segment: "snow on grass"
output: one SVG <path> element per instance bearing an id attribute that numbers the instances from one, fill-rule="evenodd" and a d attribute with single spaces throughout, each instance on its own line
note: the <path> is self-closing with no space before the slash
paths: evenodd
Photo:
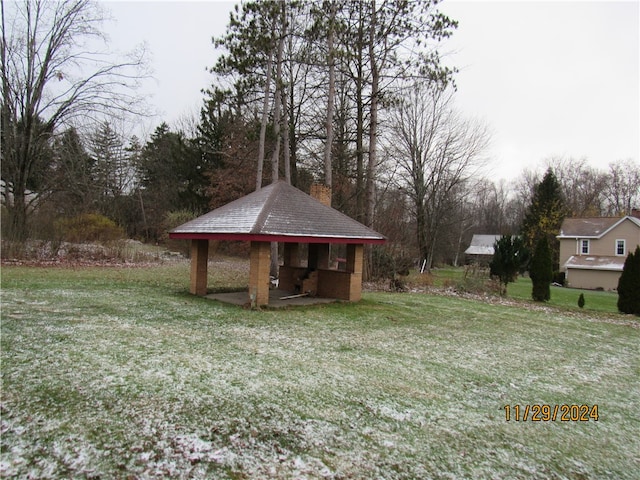
<path id="1" fill-rule="evenodd" d="M 640 404 L 638 328 L 568 315 L 438 296 L 399 294 L 367 294 L 359 305 L 338 304 L 281 311 L 248 311 L 185 295 L 189 272 L 163 266 L 142 271 L 109 269 L 79 270 L 3 269 L 2 308 L 2 376 L 0 476 L 30 478 L 496 478 L 633 478 L 640 467 L 640 426 L 635 408 Z M 599 422 L 505 422 L 504 404 L 599 404 Z"/>

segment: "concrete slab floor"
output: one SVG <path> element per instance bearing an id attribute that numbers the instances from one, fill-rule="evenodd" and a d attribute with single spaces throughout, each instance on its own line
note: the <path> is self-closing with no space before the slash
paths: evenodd
<path id="1" fill-rule="evenodd" d="M 287 299 L 280 298 L 296 294 L 278 289 L 269 290 L 269 304 L 266 308 L 284 308 L 292 306 L 301 306 L 330 303 L 340 301 L 337 299 L 306 296 L 307 297 L 298 297 Z M 250 306 L 250 301 L 248 291 L 239 291 L 241 292 L 219 293 L 209 294 L 204 297 L 226 303 L 242 306 Z"/>

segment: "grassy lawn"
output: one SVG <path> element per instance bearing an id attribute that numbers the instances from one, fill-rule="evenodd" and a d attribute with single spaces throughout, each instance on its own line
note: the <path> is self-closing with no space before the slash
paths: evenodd
<path id="1" fill-rule="evenodd" d="M 578 303 L 578 299 L 581 293 L 584 295 L 585 300 L 584 311 L 609 312 L 613 313 L 617 312 L 617 303 L 618 297 L 617 293 L 613 292 L 586 290 L 551 286 L 551 298 L 547 305 L 579 311 Z M 531 301 L 532 282 L 528 277 L 524 278 L 520 277 L 517 281 L 508 285 L 508 296 L 517 299 Z"/>
<path id="2" fill-rule="evenodd" d="M 587 298 L 585 310 L 578 311 L 576 290 L 566 295 L 570 309 L 491 304 L 467 299 L 427 294 L 367 293 L 359 304 L 335 304 L 278 311 L 250 311 L 187 295 L 189 268 L 187 263 L 145 268 L 64 268 L 2 267 L 2 376 L 0 476 L 26 478 L 426 478 L 567 479 L 640 477 L 640 332 L 638 318 L 586 310 L 601 300 Z M 504 406 L 540 405 L 598 405 L 598 421 L 530 421 L 506 421 Z M 211 284 L 214 288 L 247 280 L 233 272 L 213 268 Z M 526 287 L 511 284 L 508 293 L 517 297 Z"/>
<path id="3" fill-rule="evenodd" d="M 578 299 L 581 293 L 585 296 L 585 304 L 582 311 L 586 312 L 594 312 L 617 313 L 617 293 L 611 292 L 575 289 L 551 286 L 551 300 L 544 305 L 569 310 L 581 311 L 578 305 Z M 441 287 L 451 284 L 455 284 L 463 281 L 464 273 L 464 267 L 448 267 L 433 270 L 432 281 L 434 286 Z M 513 283 L 509 283 L 507 289 L 507 298 L 509 298 L 534 304 L 531 298 L 532 284 L 529 277 L 520 277 Z M 412 273 L 408 280 L 419 284 L 420 273 Z"/>

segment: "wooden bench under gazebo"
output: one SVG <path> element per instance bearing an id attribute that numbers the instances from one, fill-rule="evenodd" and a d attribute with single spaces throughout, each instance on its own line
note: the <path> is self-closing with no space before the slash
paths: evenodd
<path id="1" fill-rule="evenodd" d="M 269 305 L 271 251 L 270 242 L 284 242 L 284 262 L 279 269 L 279 289 L 294 295 L 307 295 L 351 301 L 360 301 L 362 285 L 363 244 L 381 244 L 386 241 L 385 237 L 329 206 L 330 200 L 330 190 L 320 185 L 314 185 L 312 191 L 319 200 L 282 181 L 278 181 L 173 229 L 169 234 L 172 239 L 191 239 L 191 269 L 190 290 L 192 294 L 203 296 L 207 294 L 207 276 L 209 240 L 233 240 L 250 242 L 250 275 L 246 302 L 254 306 Z M 330 244 L 346 244 L 346 258 L 344 270 L 330 268 Z M 299 259 L 300 244 L 308 244 L 306 266 Z"/>

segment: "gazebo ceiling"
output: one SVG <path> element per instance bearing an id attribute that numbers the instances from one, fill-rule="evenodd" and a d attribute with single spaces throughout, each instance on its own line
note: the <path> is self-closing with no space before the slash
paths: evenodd
<path id="1" fill-rule="evenodd" d="M 170 233 L 170 238 L 179 239 L 202 239 L 225 240 L 270 241 L 308 243 L 337 243 L 380 244 L 386 241 L 385 237 L 342 213 L 330 207 L 283 181 L 278 181 L 175 228 Z"/>

